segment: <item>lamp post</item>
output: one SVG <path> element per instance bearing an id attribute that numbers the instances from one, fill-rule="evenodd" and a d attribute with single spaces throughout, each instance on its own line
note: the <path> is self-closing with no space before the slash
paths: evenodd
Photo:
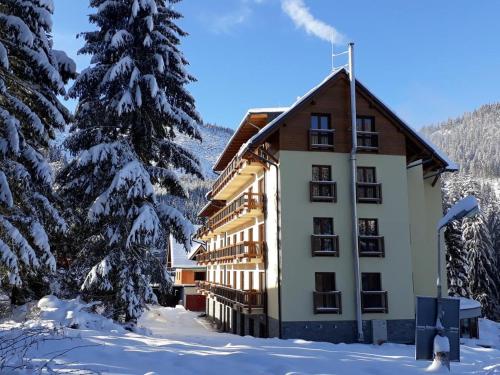
<path id="1" fill-rule="evenodd" d="M 449 370 L 449 362 L 447 359 L 447 353 L 449 353 L 449 342 L 447 338 L 444 334 L 444 328 L 441 321 L 443 312 L 442 309 L 442 294 L 441 271 L 441 232 L 444 227 L 454 220 L 459 220 L 467 217 L 471 217 L 479 213 L 480 208 L 477 199 L 473 196 L 467 196 L 459 201 L 451 207 L 447 214 L 438 222 L 437 229 L 438 250 L 437 255 L 437 295 L 436 328 L 437 334 L 434 340 L 434 350 L 435 360 L 440 361 L 444 358 L 447 362 L 446 365 Z"/>

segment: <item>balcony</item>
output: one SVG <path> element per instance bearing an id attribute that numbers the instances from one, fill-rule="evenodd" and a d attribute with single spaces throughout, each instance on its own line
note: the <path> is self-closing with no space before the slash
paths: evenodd
<path id="1" fill-rule="evenodd" d="M 211 233 L 217 234 L 229 231 L 233 229 L 253 222 L 255 218 L 263 214 L 264 204 L 263 200 L 264 196 L 261 194 L 245 192 L 225 207 L 216 213 L 213 217 L 208 220 L 207 225 L 210 229 Z"/>
<path id="2" fill-rule="evenodd" d="M 309 150 L 334 150 L 334 130 L 330 129 L 309 129 Z"/>
<path id="3" fill-rule="evenodd" d="M 227 304 L 244 309 L 249 313 L 257 313 L 262 311 L 264 304 L 265 292 L 254 290 L 240 290 L 232 288 L 232 287 L 205 281 L 196 282 L 197 287 L 202 293 L 213 294 L 218 301 Z"/>
<path id="4" fill-rule="evenodd" d="M 364 131 L 357 131 L 357 149 L 360 151 L 378 151 L 379 145 L 379 136 L 378 132 Z"/>
<path id="5" fill-rule="evenodd" d="M 328 235 L 312 234 L 311 237 L 311 247 L 313 256 L 332 256 L 339 257 L 339 240 L 338 235 Z"/>
<path id="6" fill-rule="evenodd" d="M 215 262 L 224 263 L 240 262 L 246 260 L 257 259 L 262 261 L 263 255 L 264 243 L 251 241 L 246 241 L 241 243 L 228 246 L 216 250 L 201 254 L 196 257 L 197 262 L 200 264 L 217 263 Z"/>
<path id="7" fill-rule="evenodd" d="M 383 236 L 367 235 L 360 235 L 358 238 L 359 255 L 363 257 L 385 257 L 385 249 L 384 238 Z"/>
<path id="8" fill-rule="evenodd" d="M 327 313 L 332 314 L 342 314 L 341 297 L 341 291 L 332 291 L 322 292 L 314 291 L 313 294 L 314 314 L 323 314 Z"/>
<path id="9" fill-rule="evenodd" d="M 361 297 L 362 313 L 388 313 L 388 296 L 387 291 L 361 291 Z"/>
<path id="10" fill-rule="evenodd" d="M 219 176 L 213 185 L 212 189 L 211 198 L 218 200 L 225 200 L 229 199 L 251 181 L 255 178 L 253 175 L 263 168 L 262 162 L 253 160 L 248 157 L 244 158 L 238 155 L 236 155 Z"/>
<path id="11" fill-rule="evenodd" d="M 336 182 L 330 181 L 310 181 L 310 202 L 337 202 L 337 187 Z"/>
<path id="12" fill-rule="evenodd" d="M 382 204 L 382 183 L 361 182 L 357 182 L 357 203 L 371 203 Z"/>

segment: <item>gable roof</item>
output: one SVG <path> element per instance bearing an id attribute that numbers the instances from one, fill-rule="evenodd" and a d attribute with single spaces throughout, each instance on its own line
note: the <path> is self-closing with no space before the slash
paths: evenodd
<path id="1" fill-rule="evenodd" d="M 271 108 L 252 108 L 247 111 L 240 123 L 238 127 L 229 140 L 223 152 L 219 156 L 213 167 L 213 171 L 222 171 L 238 152 L 243 144 L 250 138 L 261 130 L 268 122 L 289 109 L 288 107 L 275 107 Z"/>
<path id="2" fill-rule="evenodd" d="M 197 260 L 193 260 L 193 256 L 197 251 L 201 245 L 198 243 L 193 243 L 189 253 L 187 253 L 183 244 L 177 242 L 171 234 L 170 236 L 170 246 L 171 268 L 205 268 L 198 265 L 196 261 Z"/>
<path id="3" fill-rule="evenodd" d="M 324 80 L 301 97 L 291 106 L 279 114 L 245 142 L 241 142 L 240 150 L 228 153 L 234 156 L 237 152 L 242 154 L 257 147 L 279 128 L 283 121 L 296 111 L 300 105 L 308 101 L 320 90 L 333 80 L 341 76 L 348 76 L 348 73 L 344 67 L 331 72 Z M 358 80 L 356 80 L 356 90 L 360 90 L 371 98 L 373 102 L 399 125 L 404 134 L 408 137 L 421 148 L 427 150 L 441 165 L 444 170 L 449 171 L 454 171 L 458 170 L 458 166 L 452 161 L 438 148 L 419 134 L 398 116 L 384 103 L 370 91 Z M 243 124 L 250 112 L 248 112 L 241 123 Z M 226 149 L 223 153 L 225 155 Z"/>

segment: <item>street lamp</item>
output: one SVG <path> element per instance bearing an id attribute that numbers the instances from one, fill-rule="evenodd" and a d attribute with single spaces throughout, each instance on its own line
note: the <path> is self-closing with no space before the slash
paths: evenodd
<path id="1" fill-rule="evenodd" d="M 440 362 L 443 358 L 446 362 L 446 366 L 449 368 L 449 363 L 447 355 L 444 353 L 449 353 L 449 342 L 447 338 L 444 334 L 444 328 L 441 322 L 442 313 L 442 301 L 441 266 L 441 243 L 440 239 L 442 229 L 451 222 L 455 220 L 459 220 L 467 217 L 471 217 L 479 213 L 480 208 L 477 199 L 473 196 L 467 196 L 459 201 L 449 209 L 448 213 L 438 222 L 437 229 L 438 248 L 437 277 L 437 297 L 436 326 L 437 334 L 434 339 L 434 350 L 435 360 Z"/>

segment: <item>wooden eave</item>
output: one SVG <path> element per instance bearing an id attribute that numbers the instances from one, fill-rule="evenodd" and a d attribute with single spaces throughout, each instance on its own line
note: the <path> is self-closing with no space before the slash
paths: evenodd
<path id="1" fill-rule="evenodd" d="M 222 200 L 209 200 L 207 204 L 202 208 L 198 214 L 198 217 L 208 217 L 208 218 L 212 216 L 217 212 L 223 207 L 225 206 L 226 201 Z"/>

